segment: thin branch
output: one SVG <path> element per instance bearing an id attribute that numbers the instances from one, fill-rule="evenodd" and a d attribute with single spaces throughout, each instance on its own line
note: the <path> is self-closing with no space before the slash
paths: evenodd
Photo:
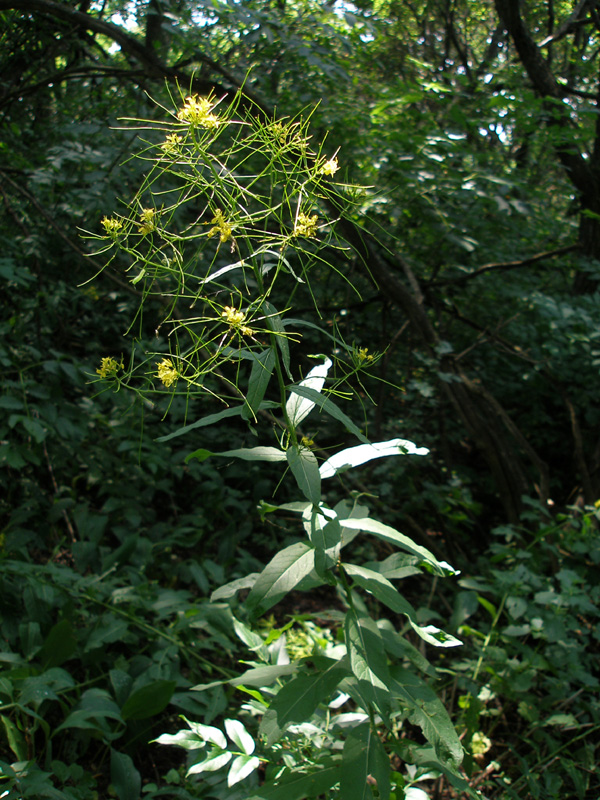
<path id="1" fill-rule="evenodd" d="M 488 272 L 495 271 L 505 271 L 527 266 L 545 259 L 553 257 L 577 250 L 579 246 L 575 244 L 536 254 L 527 258 L 515 261 L 494 263 L 487 264 L 469 273 L 453 278 L 449 278 L 437 281 L 432 281 L 427 284 L 428 288 L 440 286 L 461 284 Z"/>
<path id="2" fill-rule="evenodd" d="M 147 77 L 167 80 L 173 83 L 190 86 L 192 91 L 202 94 L 216 93 L 220 95 L 227 94 L 231 91 L 216 82 L 183 72 L 177 68 L 166 65 L 158 57 L 152 48 L 148 47 L 114 23 L 105 21 L 86 13 L 81 12 L 65 4 L 49 0 L 0 0 L 0 10 L 20 10 L 25 12 L 46 14 L 61 20 L 65 20 L 82 29 L 106 36 L 119 45 L 124 54 L 134 59 L 144 67 Z M 202 57 L 203 61 L 232 83 L 232 88 L 236 91 L 242 89 L 242 83 L 208 57 Z M 249 90 L 245 89 L 245 96 L 264 112 L 268 113 L 264 105 Z"/>

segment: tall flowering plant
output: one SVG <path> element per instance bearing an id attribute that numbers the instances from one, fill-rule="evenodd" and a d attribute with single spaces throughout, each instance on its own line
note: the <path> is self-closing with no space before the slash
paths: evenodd
<path id="1" fill-rule="evenodd" d="M 331 256 L 349 248 L 336 236 L 336 222 L 326 210 L 334 206 L 342 212 L 353 189 L 335 181 L 341 166 L 338 154 L 324 145 L 312 146 L 306 119 L 280 120 L 241 110 L 240 98 L 230 104 L 195 95 L 181 98 L 162 123 L 143 123 L 153 138 L 138 157 L 148 160 L 148 172 L 137 194 L 121 211 L 103 218 L 94 237 L 140 291 L 141 308 L 130 330 L 143 319 L 142 310 L 152 296 L 159 345 L 153 353 L 134 350 L 127 363 L 109 355 L 102 359 L 97 379 L 144 393 L 160 392 L 189 399 L 210 391 L 222 401 L 223 409 L 164 436 L 165 440 L 237 416 L 256 426 L 259 414 L 269 414 L 271 434 L 265 444 L 216 452 L 201 448 L 189 453 L 188 459 L 231 458 L 279 463 L 295 483 L 299 500 L 279 506 L 263 502 L 261 514 L 297 515 L 297 540 L 276 552 L 261 572 L 219 587 L 213 594 L 213 602 L 230 603 L 242 590 L 248 594 L 236 605 L 235 630 L 254 655 L 241 675 L 226 682 L 251 698 L 239 711 L 240 719 L 224 719 L 224 729 L 185 719 L 187 727 L 174 734 L 162 734 L 157 742 L 189 750 L 189 774 L 214 782 L 222 774 L 229 787 L 245 781 L 245 797 L 273 800 L 284 797 L 399 798 L 408 784 L 396 768 L 400 757 L 420 766 L 420 775 L 445 775 L 465 792 L 471 791 L 460 775 L 462 748 L 447 712 L 422 675 L 436 676 L 422 647 L 453 647 L 460 642 L 433 625 L 423 625 L 397 585 L 402 578 L 424 571 L 443 577 L 454 573 L 451 567 L 405 535 L 372 517 L 360 494 L 344 491 L 337 476 L 377 458 L 426 456 L 428 451 L 402 438 L 373 443 L 332 398 L 332 357 L 316 355 L 314 366 L 302 377 L 293 357 L 293 344 L 300 339 L 298 319 L 292 323 L 287 313 L 299 288 L 309 290 L 312 272 L 335 269 Z M 285 645 L 292 623 L 263 635 L 265 615 L 290 591 L 327 586 L 336 591 L 341 608 L 319 641 L 303 649 Z M 323 458 L 301 426 L 316 411 L 336 419 L 358 443 Z M 377 364 L 377 354 L 339 340 L 335 343 L 336 370 L 348 379 Z M 350 545 L 360 533 L 384 541 L 396 551 L 382 562 L 355 563 Z M 406 737 L 407 724 L 420 728 L 426 744 L 416 744 Z M 276 305 L 284 287 L 289 289 L 289 301 Z M 340 485 L 342 496 L 335 502 L 333 484 Z M 198 691 L 210 691 L 211 684 L 194 687 Z"/>

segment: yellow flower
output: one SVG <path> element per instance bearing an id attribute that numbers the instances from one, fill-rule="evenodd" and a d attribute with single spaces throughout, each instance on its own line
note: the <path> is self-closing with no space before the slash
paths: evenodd
<path id="1" fill-rule="evenodd" d="M 174 133 L 166 136 L 165 140 L 160 146 L 163 151 L 167 154 L 173 154 L 177 151 L 182 140 L 181 136 Z"/>
<path id="2" fill-rule="evenodd" d="M 157 376 L 162 383 L 168 388 L 172 386 L 177 380 L 180 375 L 170 359 L 165 358 L 157 365 Z"/>
<path id="3" fill-rule="evenodd" d="M 242 311 L 229 306 L 225 306 L 220 316 L 234 329 L 238 331 L 245 336 L 251 336 L 254 334 L 254 330 L 246 325 L 245 326 L 246 316 Z"/>
<path id="4" fill-rule="evenodd" d="M 119 363 L 112 357 L 105 357 L 101 359 L 101 366 L 95 372 L 103 379 L 116 377 L 116 374 L 119 369 L 123 369 L 123 361 Z"/>
<path id="5" fill-rule="evenodd" d="M 221 242 L 225 242 L 232 238 L 232 229 L 230 224 L 225 221 L 222 211 L 217 209 L 215 212 L 215 216 L 210 222 L 215 226 L 208 231 L 208 238 L 218 234 Z"/>
<path id="6" fill-rule="evenodd" d="M 374 356 L 369 354 L 368 353 L 368 348 L 359 348 L 356 354 L 358 359 L 361 363 L 365 361 L 369 362 L 374 360 Z"/>
<path id="7" fill-rule="evenodd" d="M 191 125 L 211 129 L 218 127 L 220 121 L 216 115 L 212 113 L 213 103 L 209 98 L 200 98 L 197 94 L 186 98 L 184 105 L 177 114 L 177 118 L 181 121 Z"/>
<path id="8" fill-rule="evenodd" d="M 594 506 L 596 509 L 600 509 L 600 500 L 599 498 L 596 502 L 595 500 Z"/>
<path id="9" fill-rule="evenodd" d="M 300 213 L 296 221 L 293 233 L 293 236 L 300 236 L 311 237 L 315 236 L 319 220 L 317 215 L 309 216 L 303 213 Z"/>
<path id="10" fill-rule="evenodd" d="M 143 209 L 139 216 L 141 221 L 139 224 L 140 233 L 145 234 L 150 233 L 156 229 L 156 211 L 150 208 Z"/>
<path id="11" fill-rule="evenodd" d="M 313 439 L 306 436 L 301 437 L 301 445 L 307 448 L 309 448 L 313 447 L 315 443 Z"/>
<path id="12" fill-rule="evenodd" d="M 327 161 L 321 166 L 319 170 L 319 174 L 329 176 L 333 176 L 339 168 L 338 162 L 337 158 L 333 157 L 333 158 Z"/>
<path id="13" fill-rule="evenodd" d="M 123 226 L 123 222 L 119 219 L 113 217 L 109 218 L 105 216 L 101 221 L 101 223 L 104 228 L 106 234 L 112 238 L 116 238 L 116 237 Z"/>

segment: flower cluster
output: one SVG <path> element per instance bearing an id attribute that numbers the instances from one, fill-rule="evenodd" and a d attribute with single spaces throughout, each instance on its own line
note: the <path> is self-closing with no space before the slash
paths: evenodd
<path id="1" fill-rule="evenodd" d="M 225 306 L 220 316 L 229 324 L 231 328 L 238 331 L 245 336 L 251 336 L 254 334 L 254 330 L 245 325 L 246 319 L 246 313 L 229 306 Z"/>
<path id="2" fill-rule="evenodd" d="M 309 216 L 303 213 L 299 213 L 294 227 L 293 236 L 297 237 L 302 236 L 307 237 L 315 237 L 319 221 L 319 220 L 317 215 Z"/>
<path id="3" fill-rule="evenodd" d="M 358 361 L 362 363 L 367 362 L 371 362 L 374 360 L 374 356 L 368 353 L 368 348 L 363 347 L 358 349 L 356 355 Z"/>
<path id="4" fill-rule="evenodd" d="M 156 211 L 150 208 L 142 209 L 142 210 L 139 216 L 140 220 L 139 227 L 141 234 L 148 234 L 156 229 Z"/>
<path id="5" fill-rule="evenodd" d="M 182 141 L 182 137 L 179 135 L 174 133 L 166 136 L 165 140 L 160 146 L 163 151 L 167 154 L 172 154 L 177 152 Z"/>
<path id="6" fill-rule="evenodd" d="M 215 217 L 210 221 L 214 226 L 209 230 L 208 234 L 209 238 L 215 235 L 219 235 L 221 243 L 226 242 L 232 238 L 232 229 L 229 223 L 225 221 L 222 211 L 217 209 L 215 212 Z"/>
<path id="7" fill-rule="evenodd" d="M 202 127 L 208 129 L 215 129 L 220 123 L 219 118 L 212 112 L 213 102 L 208 98 L 202 98 L 197 95 L 193 95 L 186 98 L 184 105 L 177 114 L 177 118 L 182 122 L 187 123 L 192 126 Z"/>
<path id="8" fill-rule="evenodd" d="M 122 220 L 112 217 L 110 218 L 105 216 L 101 221 L 101 223 L 104 229 L 106 234 L 112 238 L 116 238 L 116 237 L 123 226 Z"/>
<path id="9" fill-rule="evenodd" d="M 116 377 L 117 371 L 123 368 L 123 362 L 118 362 L 112 357 L 105 357 L 101 359 L 101 364 L 100 368 L 96 369 L 96 373 L 103 379 Z"/>
<path id="10" fill-rule="evenodd" d="M 179 374 L 177 370 L 174 366 L 172 360 L 164 357 L 157 367 L 157 378 L 168 388 L 172 386 L 177 381 Z"/>
<path id="11" fill-rule="evenodd" d="M 319 169 L 319 174 L 327 176 L 333 176 L 339 168 L 338 162 L 337 158 L 333 157 L 333 158 L 323 163 Z"/>

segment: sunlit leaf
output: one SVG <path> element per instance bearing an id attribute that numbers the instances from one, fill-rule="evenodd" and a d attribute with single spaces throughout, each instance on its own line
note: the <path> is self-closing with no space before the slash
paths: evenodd
<path id="1" fill-rule="evenodd" d="M 315 406 L 315 402 L 296 393 L 292 387 L 286 406 L 286 415 L 292 428 L 296 428 Z M 327 375 L 332 363 L 329 358 L 325 358 L 324 363 L 313 368 L 308 374 L 305 379 L 300 382 L 299 386 L 303 386 L 308 387 L 318 392 L 322 390 Z"/>
<path id="2" fill-rule="evenodd" d="M 320 470 L 322 479 L 329 478 L 342 471 L 382 457 L 401 455 L 416 455 L 423 456 L 429 454 L 429 449 L 422 447 L 418 447 L 410 441 L 401 439 L 394 439 L 389 441 L 362 445 L 345 449 L 333 455 L 321 464 Z"/>

